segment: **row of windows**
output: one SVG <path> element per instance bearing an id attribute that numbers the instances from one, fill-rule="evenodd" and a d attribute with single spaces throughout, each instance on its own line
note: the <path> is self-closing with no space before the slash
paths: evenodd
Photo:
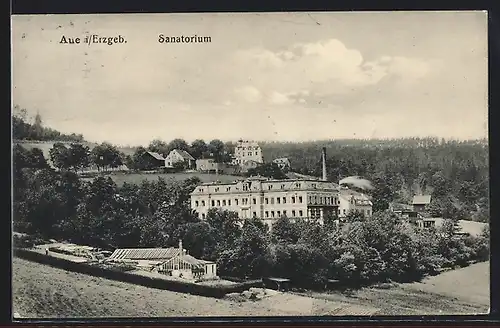
<path id="1" fill-rule="evenodd" d="M 371 215 L 371 211 L 368 209 L 364 210 L 357 210 L 367 216 L 370 216 Z M 342 214 L 343 212 L 343 215 L 346 215 L 347 213 L 347 211 L 344 207 Z"/>
<path id="2" fill-rule="evenodd" d="M 275 197 L 277 198 L 272 197 L 270 198 L 266 197 L 264 200 L 265 204 L 279 204 L 287 204 L 287 197 Z M 231 206 L 231 199 L 223 200 L 211 200 L 211 207 L 218 206 Z M 303 203 L 303 196 L 294 197 L 293 195 L 290 199 L 292 203 Z M 249 205 L 249 198 L 241 198 L 241 205 Z M 257 198 L 252 198 L 252 204 L 256 205 L 258 202 Z M 239 199 L 234 199 L 234 204 L 239 206 L 240 201 Z M 196 207 L 200 206 L 200 201 L 195 200 L 195 205 Z M 201 207 L 206 206 L 205 200 L 201 200 Z"/>
<path id="3" fill-rule="evenodd" d="M 236 188 L 233 189 L 231 186 L 227 186 L 222 188 L 222 190 L 226 190 L 224 191 L 229 192 L 232 190 L 239 190 Z M 248 184 L 244 182 L 243 186 L 243 190 L 245 191 L 249 191 L 250 189 Z M 302 187 L 301 183 L 295 183 L 294 186 L 295 188 L 299 189 Z M 272 190 L 274 189 L 274 185 L 270 184 L 267 187 L 268 190 Z M 221 191 L 221 187 L 215 187 L 213 192 L 217 192 Z M 314 183 L 310 185 L 312 189 L 316 189 L 318 185 Z M 286 186 L 285 184 L 280 184 L 280 189 L 284 190 Z M 204 192 L 204 188 L 200 188 L 199 190 L 201 194 L 202 193 Z M 258 190 L 258 188 L 255 189 Z"/>
<path id="4" fill-rule="evenodd" d="M 244 157 L 245 157 L 245 154 L 247 154 L 247 156 L 253 156 L 253 152 L 250 152 L 246 153 L 244 152 L 240 155 Z M 260 154 L 257 152 L 255 152 L 255 156 L 257 156 Z"/>
<path id="5" fill-rule="evenodd" d="M 265 218 L 270 218 L 268 217 L 274 218 L 276 217 L 287 216 L 287 211 L 285 210 L 283 211 L 266 211 L 264 212 Z M 297 217 L 297 213 L 299 217 L 303 217 L 303 210 L 299 210 L 299 211 L 292 210 L 291 213 L 291 217 Z M 254 217 L 256 216 L 256 212 L 253 212 Z"/>

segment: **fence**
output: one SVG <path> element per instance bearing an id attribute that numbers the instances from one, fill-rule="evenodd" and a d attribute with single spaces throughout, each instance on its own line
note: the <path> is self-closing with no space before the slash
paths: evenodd
<path id="1" fill-rule="evenodd" d="M 30 261 L 70 271 L 89 275 L 143 286 L 153 288 L 209 297 L 221 298 L 230 293 L 241 292 L 247 290 L 252 287 L 262 287 L 262 280 L 257 280 L 240 283 L 228 286 L 210 286 L 178 281 L 171 281 L 159 278 L 143 276 L 127 272 L 114 270 L 72 261 L 47 255 L 24 249 L 14 249 L 14 256 Z"/>

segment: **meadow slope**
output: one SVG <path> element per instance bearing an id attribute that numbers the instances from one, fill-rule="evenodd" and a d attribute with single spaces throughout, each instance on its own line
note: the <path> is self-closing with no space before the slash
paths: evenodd
<path id="1" fill-rule="evenodd" d="M 20 259 L 13 258 L 13 311 L 26 318 L 103 317 L 162 317 L 185 316 L 275 316 L 308 315 L 428 314 L 474 313 L 487 311 L 488 306 L 480 303 L 487 302 L 487 297 L 472 299 L 473 294 L 486 296 L 485 287 L 489 280 L 484 281 L 487 264 L 481 264 L 466 268 L 474 271 L 460 271 L 455 275 L 463 284 L 454 290 L 462 289 L 471 278 L 470 274 L 475 273 L 474 286 L 463 289 L 463 295 L 446 295 L 450 290 L 444 285 L 444 293 L 436 284 L 443 280 L 454 285 L 451 275 L 432 278 L 424 283 L 427 287 L 410 284 L 389 289 L 367 289 L 349 296 L 336 294 L 306 295 L 279 294 L 256 302 L 251 301 L 241 302 L 210 298 L 154 289 L 70 272 Z M 429 287 L 428 291 L 421 290 Z"/>

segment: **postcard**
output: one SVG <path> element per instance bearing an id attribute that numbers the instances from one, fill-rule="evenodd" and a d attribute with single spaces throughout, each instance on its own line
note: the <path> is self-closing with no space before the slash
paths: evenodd
<path id="1" fill-rule="evenodd" d="M 12 310 L 14 319 L 275 317 L 485 314 L 490 306 L 489 227 L 488 72 L 487 15 L 485 11 L 441 12 L 399 12 L 329 12 L 25 15 L 12 15 L 12 174 L 13 204 Z"/>

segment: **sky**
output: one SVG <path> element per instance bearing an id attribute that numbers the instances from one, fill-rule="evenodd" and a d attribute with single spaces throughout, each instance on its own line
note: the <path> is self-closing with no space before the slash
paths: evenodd
<path id="1" fill-rule="evenodd" d="M 12 17 L 12 50 L 13 104 L 26 109 L 31 116 L 40 113 L 45 125 L 67 133 L 82 133 L 87 140 L 97 142 L 107 141 L 122 145 L 144 145 L 157 138 L 168 141 L 178 137 L 190 141 L 197 139 L 292 141 L 345 138 L 390 138 L 431 136 L 462 139 L 487 138 L 487 13 L 478 12 L 407 12 L 182 14 L 46 15 Z M 93 34 L 104 36 L 123 36 L 127 44 L 59 44 L 61 37 L 83 37 Z M 169 36 L 210 36 L 211 43 L 159 43 L 158 34 Z"/>

